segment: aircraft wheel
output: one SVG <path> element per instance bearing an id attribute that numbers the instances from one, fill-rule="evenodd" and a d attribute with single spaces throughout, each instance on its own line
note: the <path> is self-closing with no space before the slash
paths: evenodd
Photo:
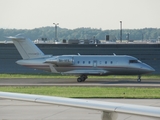
<path id="1" fill-rule="evenodd" d="M 141 79 L 137 79 L 137 82 L 141 82 Z"/>
<path id="2" fill-rule="evenodd" d="M 82 82 L 83 80 L 81 78 L 77 78 L 77 82 Z"/>
<path id="3" fill-rule="evenodd" d="M 87 78 L 87 75 L 81 75 L 81 77 L 80 77 L 83 83 Z"/>
<path id="4" fill-rule="evenodd" d="M 86 80 L 88 78 L 87 75 L 83 75 L 83 76 Z"/>
<path id="5" fill-rule="evenodd" d="M 82 82 L 83 82 L 87 79 L 85 77 L 81 77 Z"/>

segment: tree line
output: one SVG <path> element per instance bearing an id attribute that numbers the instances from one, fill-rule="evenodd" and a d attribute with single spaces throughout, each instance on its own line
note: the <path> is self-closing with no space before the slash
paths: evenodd
<path id="1" fill-rule="evenodd" d="M 90 28 L 82 28 L 70 29 L 62 28 L 58 27 L 58 39 L 60 40 L 67 39 L 65 40 L 74 39 L 91 39 L 95 38 L 101 40 L 105 40 L 107 35 L 115 36 L 115 37 L 118 41 L 120 37 L 120 31 L 119 29 L 115 30 L 106 30 Z M 40 27 L 42 28 L 28 29 L 5 29 L 1 28 L 0 31 L 0 40 L 6 40 L 6 37 L 9 36 L 14 36 L 18 34 L 21 34 L 33 40 L 44 38 L 50 40 L 54 40 L 55 36 L 55 31 L 54 27 Z M 158 28 L 144 28 L 142 29 L 123 29 L 122 36 L 123 40 L 146 40 L 157 39 L 160 34 L 160 29 Z"/>

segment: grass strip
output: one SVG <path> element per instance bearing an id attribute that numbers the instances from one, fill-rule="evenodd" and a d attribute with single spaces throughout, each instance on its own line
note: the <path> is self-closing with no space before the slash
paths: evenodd
<path id="1" fill-rule="evenodd" d="M 56 74 L 46 73 L 41 74 L 43 73 L 38 73 L 36 74 L 0 74 L 0 78 L 75 78 L 76 80 L 77 76 L 67 75 Z M 89 76 L 89 78 L 102 78 L 117 79 L 137 79 L 137 77 L 135 74 L 134 76 L 130 75 L 126 76 L 124 75 L 120 75 L 114 76 L 116 75 L 111 75 L 109 76 Z M 149 75 L 144 75 L 143 74 L 142 79 L 147 79 L 145 80 L 150 79 L 160 80 L 160 75 L 155 75 L 147 74 Z"/>
<path id="2" fill-rule="evenodd" d="M 33 87 L 27 86 L 29 87 L 22 86 L 24 87 L 21 86 L 17 87 L 0 87 L 0 91 L 10 92 L 14 92 L 32 94 L 44 95 L 55 96 L 63 97 L 76 98 L 125 98 L 150 99 L 160 99 L 160 88 L 134 88 L 130 87 L 126 88 L 114 87 L 52 87 Z"/>

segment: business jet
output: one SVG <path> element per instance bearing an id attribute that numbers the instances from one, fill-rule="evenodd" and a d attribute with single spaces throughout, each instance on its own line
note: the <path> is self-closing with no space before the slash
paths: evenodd
<path id="1" fill-rule="evenodd" d="M 135 117 L 139 120 L 139 119 L 144 120 L 160 120 L 160 109 L 159 107 L 155 107 L 138 105 L 126 104 L 111 102 L 106 102 L 90 100 L 86 100 L 69 98 L 57 97 L 51 96 L 35 95 L 18 93 L 4 92 L 0 92 L 0 98 L 15 100 L 31 102 L 38 103 L 43 103 L 53 105 L 59 105 L 73 107 L 87 109 L 102 111 L 101 120 L 122 120 L 133 120 L 133 116 L 135 119 Z M 119 118 L 119 115 L 123 115 L 127 115 Z M 3 109 L 3 108 L 4 107 L 0 108 Z M 77 118 L 72 118 L 75 119 Z"/>
<path id="2" fill-rule="evenodd" d="M 54 73 L 68 74 L 80 76 L 77 79 L 78 82 L 83 82 L 86 80 L 88 75 L 138 75 L 138 77 L 137 81 L 141 83 L 141 75 L 144 74 L 150 73 L 155 71 L 152 67 L 142 62 L 136 58 L 131 56 L 125 55 L 115 55 L 117 54 L 109 55 L 80 55 L 79 53 L 76 55 L 58 55 L 60 56 L 45 55 L 31 40 L 20 35 L 15 35 L 17 36 L 13 36 L 7 37 L 11 39 L 12 39 L 14 44 L 19 52 L 23 59 L 22 60 L 18 60 L 16 63 L 20 65 L 32 68 L 37 69 L 48 71 Z"/>

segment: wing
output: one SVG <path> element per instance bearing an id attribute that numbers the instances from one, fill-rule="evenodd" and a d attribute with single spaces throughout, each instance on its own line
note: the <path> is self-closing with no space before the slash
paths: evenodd
<path id="1" fill-rule="evenodd" d="M 63 72 L 63 74 L 79 74 L 77 75 L 81 74 L 94 75 L 101 75 L 109 73 L 108 71 L 104 70 L 71 70 L 73 71 Z"/>
<path id="2" fill-rule="evenodd" d="M 160 108 L 147 106 L 135 105 L 125 104 L 109 102 L 105 102 L 86 100 L 76 99 L 57 97 L 46 96 L 38 95 L 34 95 L 26 94 L 14 93 L 4 92 L 0 92 L 0 98 L 4 98 L 17 100 L 33 102 L 51 104 L 55 104 L 59 105 L 75 107 L 89 109 L 102 111 L 102 120 L 117 120 L 118 114 L 124 114 L 135 115 L 145 117 L 151 117 L 152 119 L 153 120 L 159 120 L 160 118 Z"/>

